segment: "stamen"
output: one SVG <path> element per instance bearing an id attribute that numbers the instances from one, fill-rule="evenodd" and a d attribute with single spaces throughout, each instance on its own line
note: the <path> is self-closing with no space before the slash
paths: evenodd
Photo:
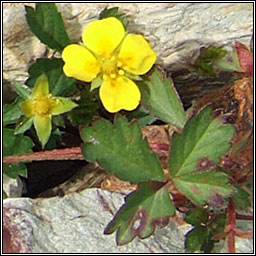
<path id="1" fill-rule="evenodd" d="M 111 77 L 112 79 L 116 78 L 116 74 L 115 73 L 111 73 L 110 75 L 110 79 Z"/>
<path id="2" fill-rule="evenodd" d="M 103 75 L 103 80 L 107 80 L 108 79 L 108 75 L 104 74 Z"/>
<path id="3" fill-rule="evenodd" d="M 117 62 L 117 67 L 121 68 L 120 67 L 122 66 L 122 62 L 120 61 Z"/>
<path id="4" fill-rule="evenodd" d="M 124 70 L 120 69 L 118 72 L 119 75 L 124 75 L 125 74 Z"/>
<path id="5" fill-rule="evenodd" d="M 122 82 L 123 81 L 122 77 L 119 76 L 117 79 L 118 82 Z"/>

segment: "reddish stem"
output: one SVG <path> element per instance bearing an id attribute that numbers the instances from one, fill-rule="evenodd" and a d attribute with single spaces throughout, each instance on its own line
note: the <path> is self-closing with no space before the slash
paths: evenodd
<path id="1" fill-rule="evenodd" d="M 29 153 L 17 155 L 7 156 L 3 157 L 3 162 L 4 164 L 8 164 L 22 162 L 38 161 L 53 160 L 85 160 L 80 147 L 75 147 L 73 148 L 59 149 L 44 151 Z M 157 143 L 149 143 L 150 146 L 153 150 L 158 151 L 165 150 L 163 151 L 168 151 L 169 149 L 169 144 Z"/>
<path id="2" fill-rule="evenodd" d="M 230 197 L 229 204 L 229 205 L 227 209 L 227 219 L 226 224 L 225 231 L 227 235 L 228 252 L 231 253 L 235 253 L 235 237 L 236 231 L 235 233 L 236 225 L 236 219 L 235 204 L 233 199 L 231 198 Z"/>
<path id="3" fill-rule="evenodd" d="M 250 215 L 236 214 L 236 219 L 245 220 L 253 221 L 254 219 L 253 220 L 253 216 Z"/>
<path id="4" fill-rule="evenodd" d="M 49 160 L 85 160 L 80 147 L 75 147 L 73 148 L 59 149 L 46 151 L 36 152 L 18 155 L 15 155 L 3 157 L 3 162 L 4 164 L 8 164 L 20 162 L 40 161 Z"/>

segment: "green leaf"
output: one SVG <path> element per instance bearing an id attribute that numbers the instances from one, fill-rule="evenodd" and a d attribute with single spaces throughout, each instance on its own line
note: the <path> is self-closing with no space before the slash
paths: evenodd
<path id="1" fill-rule="evenodd" d="M 169 168 L 171 176 L 179 176 L 191 173 L 197 170 L 202 171 L 207 170 L 219 162 L 221 156 L 223 156 L 230 148 L 230 142 L 234 133 L 234 129 L 232 125 L 224 125 L 218 120 L 213 118 L 211 109 L 207 107 L 196 116 L 189 120 L 184 128 L 182 134 L 175 134 L 172 139 L 172 146 L 170 151 L 169 164 Z"/>
<path id="2" fill-rule="evenodd" d="M 100 19 L 101 19 L 109 17 L 113 17 L 117 18 L 120 22 L 122 22 L 123 25 L 126 30 L 127 28 L 129 24 L 129 23 L 126 18 L 125 14 L 121 13 L 118 12 L 118 7 L 108 8 L 107 7 L 100 13 L 99 18 Z"/>
<path id="3" fill-rule="evenodd" d="M 212 249 L 214 248 L 214 244 L 217 242 L 211 239 L 211 235 L 208 235 L 207 239 L 204 241 L 200 248 L 200 252 L 201 251 L 206 254 L 207 253 L 211 253 Z"/>
<path id="4" fill-rule="evenodd" d="M 42 43 L 46 44 L 49 48 L 54 49 L 62 53 L 63 48 L 69 44 L 70 44 L 70 40 L 66 32 L 64 23 L 61 15 L 58 11 L 56 5 L 53 3 L 36 3 L 36 9 L 25 5 L 27 23 L 32 31 L 39 39 Z"/>
<path id="5" fill-rule="evenodd" d="M 17 97 L 15 101 L 12 103 L 4 106 L 3 109 L 3 126 L 10 125 L 8 124 L 13 124 L 17 122 L 21 115 L 20 107 L 19 106 L 22 101 L 23 103 L 23 99 L 21 97 Z"/>
<path id="6" fill-rule="evenodd" d="M 15 132 L 14 133 L 15 135 L 23 133 L 31 127 L 33 123 L 33 117 L 27 118 L 29 117 L 23 117 L 17 124 L 15 128 Z"/>
<path id="7" fill-rule="evenodd" d="M 195 208 L 186 213 L 184 220 L 188 223 L 194 226 L 201 226 L 202 223 L 206 224 L 208 220 L 208 213 L 200 208 Z"/>
<path id="8" fill-rule="evenodd" d="M 3 156 L 17 155 L 18 154 L 27 153 L 32 152 L 31 148 L 35 145 L 34 144 L 30 138 L 26 136 L 22 135 L 14 135 L 14 130 L 12 129 L 3 128 Z M 8 176 L 12 178 L 16 178 L 17 176 L 18 175 L 27 176 L 27 170 L 25 164 L 21 163 L 17 163 L 19 164 L 4 164 L 3 167 L 3 172 Z"/>
<path id="9" fill-rule="evenodd" d="M 211 231 L 212 236 L 217 235 L 215 234 L 223 233 L 225 228 L 226 222 L 226 214 L 220 214 L 213 218 L 213 219 L 209 225 L 209 228 Z"/>
<path id="10" fill-rule="evenodd" d="M 51 134 L 48 141 L 47 142 L 44 148 L 46 150 L 51 150 L 56 149 L 57 143 L 57 142 L 61 140 L 61 133 L 59 129 L 55 127 L 54 127 L 51 132 Z"/>
<path id="11" fill-rule="evenodd" d="M 163 181 L 164 179 L 164 174 L 157 156 L 151 150 L 146 140 L 142 138 L 142 134 L 139 125 L 135 122 L 129 124 L 124 117 L 117 115 L 114 121 L 114 124 L 106 120 L 99 120 L 94 123 L 92 127 L 83 128 L 81 131 L 81 136 L 84 142 L 82 147 L 83 153 L 86 159 L 91 162 L 97 161 L 103 168 L 119 177 L 120 179 L 136 183 L 152 180 Z"/>
<path id="12" fill-rule="evenodd" d="M 135 110 L 130 112 L 126 112 L 126 118 L 130 121 L 134 119 L 136 119 L 141 127 L 143 127 L 152 123 L 156 120 L 156 117 L 150 114 L 149 111 L 142 106 L 141 106 Z"/>
<path id="13" fill-rule="evenodd" d="M 150 110 L 151 113 L 167 123 L 169 123 L 178 128 L 183 128 L 186 122 L 185 112 L 184 111 L 178 95 L 170 79 L 162 79 L 158 71 L 154 70 L 154 72 L 150 75 L 149 79 L 146 78 L 142 81 L 136 83 L 139 85 L 142 95 L 142 103 L 146 108 Z"/>
<path id="14" fill-rule="evenodd" d="M 3 199 L 9 198 L 8 197 L 7 193 L 3 190 Z"/>
<path id="15" fill-rule="evenodd" d="M 35 145 L 34 144 L 30 138 L 26 136 L 22 135 L 14 135 L 14 131 L 13 129 L 3 128 L 3 156 L 15 155 L 23 153 L 28 153 L 32 152 L 31 148 Z"/>
<path id="16" fill-rule="evenodd" d="M 195 64 L 195 71 L 201 75 L 206 76 L 215 77 L 218 75 L 217 74 L 214 67 L 215 62 L 219 61 L 226 56 L 227 52 L 228 51 L 224 50 L 220 47 L 215 46 L 211 46 L 207 48 L 202 48 L 201 51 L 200 55 Z"/>
<path id="17" fill-rule="evenodd" d="M 63 72 L 63 68 L 64 62 L 60 59 L 54 58 L 50 59 L 44 58 L 40 58 L 42 59 L 37 59 L 37 62 L 30 66 L 29 70 L 28 71 L 29 75 L 29 79 L 25 82 L 28 86 L 32 87 L 34 86 L 37 79 L 42 73 L 45 73 L 48 79 L 50 93 L 55 96 L 65 96 L 65 93 L 69 93 L 74 91 L 75 89 L 75 80 L 72 78 L 67 77 Z"/>
<path id="18" fill-rule="evenodd" d="M 164 183 L 156 182 L 151 182 L 149 183 L 141 183 L 136 191 L 128 195 L 125 199 L 125 203 L 119 210 L 112 221 L 109 223 L 104 232 L 106 234 L 110 234 L 117 231 L 116 240 L 118 245 L 122 245 L 130 242 L 137 236 L 143 239 L 149 237 L 154 231 L 156 226 L 164 227 L 168 224 L 169 220 L 169 216 L 175 215 L 175 210 L 171 200 L 167 189 L 164 185 Z"/>
<path id="19" fill-rule="evenodd" d="M 92 104 L 88 105 L 83 105 L 79 106 L 73 110 L 68 114 L 68 118 L 72 125 L 76 126 L 79 125 L 88 125 L 92 121 L 97 108 L 98 107 L 97 104 Z"/>
<path id="20" fill-rule="evenodd" d="M 246 211 L 251 205 L 250 198 L 250 194 L 240 187 L 240 185 L 235 185 L 237 192 L 233 197 L 237 209 L 245 210 Z"/>
<path id="21" fill-rule="evenodd" d="M 15 164 L 7 164 L 9 165 L 5 164 L 3 166 L 3 173 L 4 173 L 9 177 L 15 179 L 16 179 L 18 175 L 25 177 L 27 177 L 27 168 L 25 164 L 23 163 L 19 163 Z"/>
<path id="22" fill-rule="evenodd" d="M 26 100 L 27 99 L 31 97 L 31 92 L 30 87 L 29 89 L 26 85 L 22 85 L 14 84 L 12 86 L 22 99 Z"/>
<path id="23" fill-rule="evenodd" d="M 203 171 L 205 172 L 192 173 L 180 176 L 174 179 L 174 182 L 178 189 L 189 199 L 193 202 L 198 205 L 203 205 L 207 203 L 210 207 L 216 209 L 220 209 L 226 207 L 226 201 L 223 199 L 232 195 L 236 191 L 229 183 L 228 177 L 224 173 L 215 171 Z"/>
<path id="24" fill-rule="evenodd" d="M 100 105 L 98 98 L 99 93 L 97 89 L 90 91 L 90 90 L 89 86 L 85 86 L 83 85 L 81 93 L 80 92 L 81 97 L 79 101 L 79 106 L 74 109 L 68 114 L 68 118 L 72 124 L 72 125 L 76 126 L 77 125 L 86 125 L 92 122 L 93 117 L 98 115 L 97 113 L 97 109 L 99 109 L 99 103 Z"/>
<path id="25" fill-rule="evenodd" d="M 186 252 L 191 253 L 197 251 L 199 251 L 201 246 L 205 241 L 207 238 L 207 229 L 206 227 L 198 226 L 189 231 L 185 236 L 185 246 Z"/>
<path id="26" fill-rule="evenodd" d="M 52 123 L 57 126 L 60 127 L 64 128 L 65 126 L 65 122 L 62 116 L 60 115 L 55 115 L 57 116 L 53 116 L 52 119 Z"/>

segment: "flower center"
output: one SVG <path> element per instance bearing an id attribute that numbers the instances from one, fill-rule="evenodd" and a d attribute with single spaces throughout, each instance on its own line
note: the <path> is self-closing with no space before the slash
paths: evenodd
<path id="1" fill-rule="evenodd" d="M 44 115 L 48 114 L 50 113 L 51 107 L 54 102 L 54 100 L 51 95 L 47 95 L 49 96 L 45 96 L 39 97 L 34 99 L 33 106 L 33 111 L 35 114 Z"/>
<path id="2" fill-rule="evenodd" d="M 124 74 L 125 73 L 123 69 L 122 70 L 123 63 L 116 58 L 115 56 L 112 56 L 109 58 L 102 57 L 100 60 L 101 67 L 101 71 L 103 75 L 103 78 L 104 80 L 109 79 L 115 79 L 119 76 Z"/>

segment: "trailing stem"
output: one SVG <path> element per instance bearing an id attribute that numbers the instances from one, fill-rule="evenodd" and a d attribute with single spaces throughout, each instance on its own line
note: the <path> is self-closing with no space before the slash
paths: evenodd
<path id="1" fill-rule="evenodd" d="M 235 237 L 236 219 L 235 204 L 233 199 L 231 198 L 230 197 L 229 204 L 229 205 L 227 209 L 227 219 L 226 224 L 225 231 L 227 235 L 227 239 L 228 251 L 230 253 L 235 253 Z"/>
<path id="2" fill-rule="evenodd" d="M 39 161 L 54 160 L 85 160 L 80 147 L 72 147 L 74 148 L 59 149 L 44 151 L 29 153 L 17 155 L 7 156 L 3 157 L 3 164 L 9 164 L 23 162 Z M 157 143 L 149 143 L 150 146 L 155 152 L 163 150 L 164 151 L 168 151 L 169 149 L 169 144 Z"/>

